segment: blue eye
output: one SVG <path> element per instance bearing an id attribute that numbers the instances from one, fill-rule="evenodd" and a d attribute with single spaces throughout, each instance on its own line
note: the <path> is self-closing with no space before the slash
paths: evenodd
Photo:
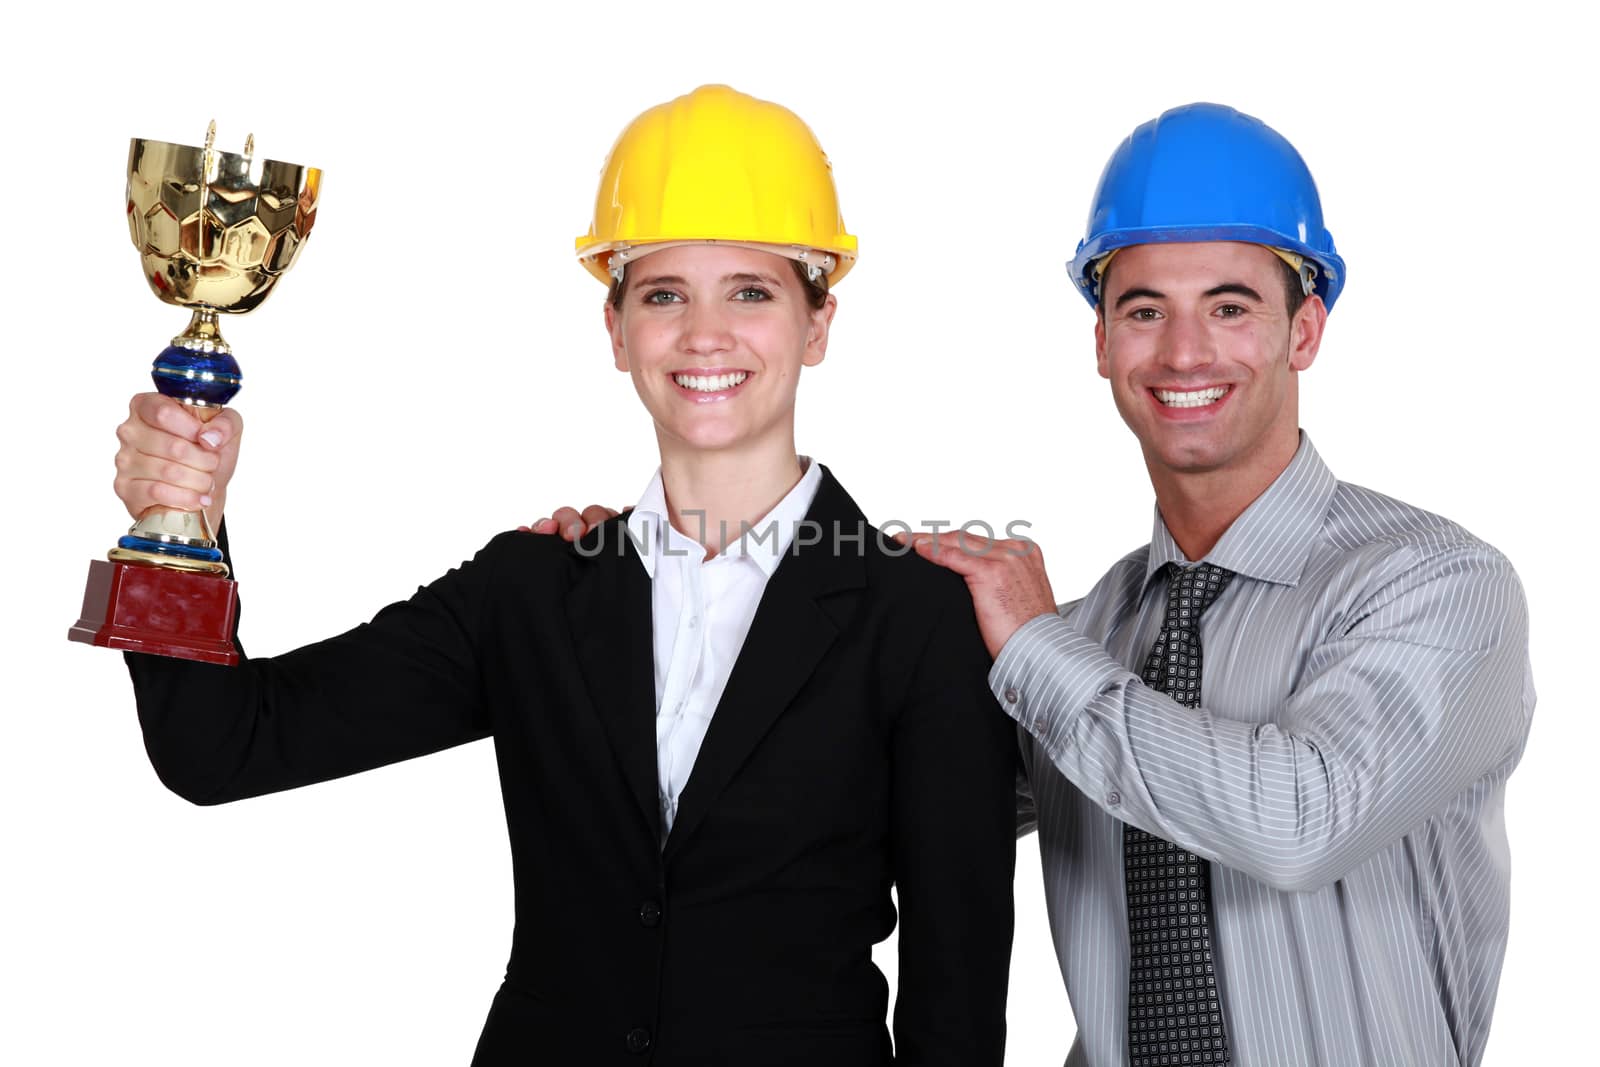
<path id="1" fill-rule="evenodd" d="M 681 302 L 683 297 L 673 291 L 664 289 L 657 289 L 644 294 L 642 298 L 642 303 L 660 305 Z"/>
<path id="2" fill-rule="evenodd" d="M 748 286 L 735 293 L 735 301 L 748 302 L 758 302 L 770 300 L 772 295 L 764 288 L 757 286 Z"/>

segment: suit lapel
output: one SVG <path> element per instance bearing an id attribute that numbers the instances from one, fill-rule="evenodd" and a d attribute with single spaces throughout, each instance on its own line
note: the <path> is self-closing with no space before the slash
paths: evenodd
<path id="1" fill-rule="evenodd" d="M 567 594 L 566 609 L 577 656 L 577 663 L 630 793 L 634 796 L 656 840 L 660 841 L 660 816 L 657 785 L 654 673 L 651 584 L 621 518 L 601 525 L 580 543 L 588 557 L 584 574 Z"/>
<path id="2" fill-rule="evenodd" d="M 667 860 L 692 836 L 721 793 L 802 688 L 850 618 L 856 599 L 839 594 L 865 586 L 865 570 L 858 541 L 845 541 L 841 549 L 834 535 L 836 529 L 849 537 L 864 532 L 864 517 L 826 467 L 808 515 L 808 540 L 820 533 L 820 542 L 789 550 L 770 578 L 680 798 L 679 809 L 664 849 Z"/>

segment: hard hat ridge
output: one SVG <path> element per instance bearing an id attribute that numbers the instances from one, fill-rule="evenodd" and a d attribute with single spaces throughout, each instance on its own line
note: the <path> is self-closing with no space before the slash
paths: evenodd
<path id="1" fill-rule="evenodd" d="M 856 238 L 845 231 L 829 162 L 811 130 L 791 110 L 720 85 L 708 85 L 641 113 L 621 132 L 604 165 L 589 232 L 575 241 L 579 261 L 601 281 L 610 281 L 614 269 L 660 248 L 708 241 L 756 247 L 798 260 L 815 276 L 825 275 L 836 284 L 853 265 L 857 252 Z"/>

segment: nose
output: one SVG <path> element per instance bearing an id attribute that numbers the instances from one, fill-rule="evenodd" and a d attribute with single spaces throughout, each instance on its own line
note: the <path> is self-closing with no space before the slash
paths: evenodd
<path id="1" fill-rule="evenodd" d="M 1164 365 L 1173 370 L 1187 372 L 1207 366 L 1215 360 L 1214 342 L 1204 316 L 1198 312 L 1173 311 L 1168 315 L 1167 327 L 1163 332 L 1161 354 Z"/>
<path id="2" fill-rule="evenodd" d="M 729 311 L 719 301 L 691 301 L 680 320 L 683 327 L 681 346 L 688 355 L 709 355 L 727 351 L 734 346 Z"/>

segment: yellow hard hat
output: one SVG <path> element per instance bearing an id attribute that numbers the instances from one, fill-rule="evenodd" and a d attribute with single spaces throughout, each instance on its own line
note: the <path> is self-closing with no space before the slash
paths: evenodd
<path id="1" fill-rule="evenodd" d="M 790 110 L 719 85 L 709 85 L 643 112 L 623 130 L 604 164 L 590 231 L 575 241 L 579 261 L 602 282 L 610 283 L 614 252 L 622 259 L 639 246 L 711 241 L 760 246 L 818 268 L 834 285 L 851 269 L 857 256 L 857 239 L 845 231 L 829 162 L 811 130 Z"/>

